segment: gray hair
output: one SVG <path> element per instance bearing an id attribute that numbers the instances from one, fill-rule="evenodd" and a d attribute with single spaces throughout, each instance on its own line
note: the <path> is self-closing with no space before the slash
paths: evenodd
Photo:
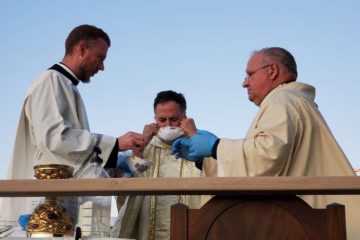
<path id="1" fill-rule="evenodd" d="M 297 65 L 295 59 L 291 53 L 285 49 L 284 48 L 276 47 L 271 47 L 267 48 L 263 48 L 255 53 L 262 53 L 264 56 L 264 60 L 271 59 L 269 60 L 275 61 L 281 64 L 290 72 L 294 74 L 296 79 L 297 75 Z"/>

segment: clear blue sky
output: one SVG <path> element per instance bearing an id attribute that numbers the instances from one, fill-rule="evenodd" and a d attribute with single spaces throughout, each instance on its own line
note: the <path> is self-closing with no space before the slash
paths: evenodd
<path id="1" fill-rule="evenodd" d="M 239 138 L 244 136 L 257 110 L 256 106 L 247 100 L 247 93 L 241 86 L 247 61 L 252 51 L 271 46 L 281 46 L 292 52 L 298 63 L 299 81 L 314 85 L 317 90 L 316 102 L 338 141 L 354 167 L 360 167 L 359 135 L 360 131 L 359 69 L 360 41 L 360 1 L 337 0 L 303 1 L 199 1 L 193 0 L 171 1 L 167 0 L 155 1 L 118 0 L 108 1 L 83 0 L 79 1 L 17 0 L 0 0 L 0 28 L 1 36 L 0 53 L 1 86 L 0 103 L 0 150 L 1 156 L 0 179 L 6 178 L 7 168 L 11 155 L 20 111 L 26 91 L 33 80 L 45 69 L 62 59 L 64 52 L 64 41 L 70 30 L 81 23 L 93 24 L 104 29 L 113 40 L 105 64 L 105 71 L 97 74 L 90 84 L 81 84 L 79 88 L 86 106 L 92 131 L 115 136 L 121 135 L 131 130 L 140 132 L 145 124 L 153 122 L 152 102 L 157 92 L 170 89 L 184 93 L 188 102 L 188 116 L 195 118 L 198 128 L 210 130 L 220 137 Z"/>

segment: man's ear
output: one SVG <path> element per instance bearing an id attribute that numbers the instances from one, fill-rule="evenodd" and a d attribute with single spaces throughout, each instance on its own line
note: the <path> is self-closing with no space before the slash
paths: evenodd
<path id="1" fill-rule="evenodd" d="M 78 50 L 81 57 L 83 57 L 85 55 L 88 48 L 87 43 L 86 45 L 85 41 L 80 41 L 77 48 L 79 48 L 76 50 Z"/>
<path id="2" fill-rule="evenodd" d="M 273 63 L 271 64 L 270 65 L 268 69 L 270 75 L 270 79 L 273 81 L 276 80 L 280 72 L 280 69 L 278 65 L 279 64 Z"/>

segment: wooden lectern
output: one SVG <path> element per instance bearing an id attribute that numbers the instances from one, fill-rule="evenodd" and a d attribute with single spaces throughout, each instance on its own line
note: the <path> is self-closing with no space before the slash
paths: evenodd
<path id="1" fill-rule="evenodd" d="M 293 196 L 217 196 L 208 202 L 200 209 L 189 209 L 185 204 L 177 204 L 172 206 L 171 211 L 171 240 L 200 240 L 204 239 L 213 240 L 292 240 L 342 240 L 346 239 L 345 215 L 345 209 L 343 205 L 337 204 L 328 205 L 326 209 L 314 209 L 301 199 Z"/>

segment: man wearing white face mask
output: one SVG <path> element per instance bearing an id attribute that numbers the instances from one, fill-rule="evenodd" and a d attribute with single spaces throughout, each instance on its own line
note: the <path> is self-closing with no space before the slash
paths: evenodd
<path id="1" fill-rule="evenodd" d="M 158 93 L 153 105 L 155 116 L 155 123 L 144 126 L 143 136 L 148 143 L 144 150 L 143 157 L 150 160 L 153 163 L 148 171 L 135 175 L 135 177 L 148 177 L 152 178 L 171 177 L 196 177 L 200 176 L 201 172 L 194 163 L 180 159 L 176 159 L 171 153 L 171 147 L 172 141 L 183 133 L 179 127 L 182 120 L 186 118 L 186 100 L 182 94 L 171 91 L 163 91 Z M 115 228 L 121 226 L 119 236 L 114 232 L 114 236 L 125 238 L 148 239 L 154 239 L 158 240 L 165 239 L 170 239 L 170 209 L 171 205 L 181 202 L 187 205 L 191 208 L 196 208 L 200 207 L 200 196 L 129 196 L 127 202 L 125 212 L 121 222 Z M 118 205 L 123 205 L 124 198 L 118 197 Z"/>

